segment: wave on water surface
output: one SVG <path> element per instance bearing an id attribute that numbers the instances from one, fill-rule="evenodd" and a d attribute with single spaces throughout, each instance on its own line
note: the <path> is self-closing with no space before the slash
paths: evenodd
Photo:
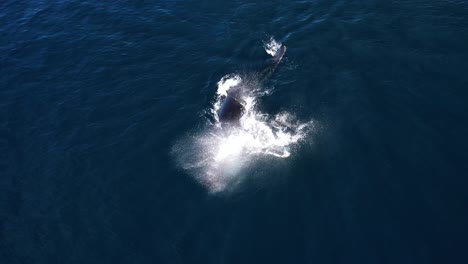
<path id="1" fill-rule="evenodd" d="M 220 79 L 215 99 L 208 113 L 212 120 L 203 131 L 180 140 L 174 146 L 172 153 L 181 167 L 189 172 L 212 192 L 220 192 L 236 185 L 241 181 L 242 171 L 256 161 L 269 157 L 278 158 L 287 158 L 291 156 L 292 148 L 305 139 L 313 127 L 313 121 L 303 122 L 298 121 L 292 113 L 284 112 L 273 115 L 261 112 L 257 107 L 258 98 L 270 92 L 261 85 L 255 74 L 228 74 Z M 245 108 L 245 112 L 240 119 L 238 124 L 230 126 L 222 126 L 218 119 L 218 112 L 230 88 L 242 85 L 245 92 L 239 98 Z M 266 52 L 273 57 L 282 44 L 271 38 L 264 46 Z"/>

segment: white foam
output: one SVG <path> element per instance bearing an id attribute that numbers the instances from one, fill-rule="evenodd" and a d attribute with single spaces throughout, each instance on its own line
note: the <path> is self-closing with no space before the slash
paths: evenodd
<path id="1" fill-rule="evenodd" d="M 265 95 L 265 91 L 255 79 L 251 80 L 254 76 L 243 76 L 243 78 L 236 74 L 230 74 L 221 78 L 218 82 L 217 95 L 211 107 L 210 112 L 215 122 L 207 125 L 206 129 L 197 134 L 178 142 L 173 149 L 173 154 L 176 158 L 180 166 L 190 172 L 195 178 L 212 192 L 218 192 L 226 190 L 240 182 L 245 173 L 240 173 L 250 165 L 261 159 L 270 157 L 283 159 L 291 156 L 294 152 L 294 146 L 306 139 L 309 132 L 313 129 L 314 125 L 313 121 L 305 122 L 298 121 L 293 114 L 287 112 L 271 115 L 259 111 L 256 106 L 258 97 Z M 239 125 L 227 126 L 222 127 L 219 122 L 217 114 L 228 90 L 240 84 L 246 92 L 240 95 L 240 99 L 246 111 L 240 120 Z M 266 52 L 275 52 L 282 45 L 273 39 L 265 47 Z"/>
<path id="2" fill-rule="evenodd" d="M 227 91 L 231 88 L 237 86 L 242 80 L 240 76 L 238 75 L 232 74 L 230 75 L 225 76 L 216 84 L 218 85 L 217 94 L 221 96 L 227 96 Z"/>
<path id="3" fill-rule="evenodd" d="M 282 44 L 274 39 L 273 37 L 270 37 L 269 41 L 265 42 L 264 44 L 264 48 L 266 52 L 272 56 L 275 56 L 278 50 L 281 48 Z"/>

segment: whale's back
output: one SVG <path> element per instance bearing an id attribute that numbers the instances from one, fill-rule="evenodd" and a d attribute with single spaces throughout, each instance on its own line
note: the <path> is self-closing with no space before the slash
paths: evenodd
<path id="1" fill-rule="evenodd" d="M 242 93 L 243 86 L 238 86 L 233 89 L 229 90 L 226 97 L 223 102 L 219 111 L 218 112 L 218 118 L 220 122 L 225 123 L 230 123 L 237 122 L 241 118 L 245 111 L 244 107 L 240 101 L 239 97 Z M 268 61 L 267 65 L 263 70 L 258 73 L 259 81 L 263 81 L 273 73 L 276 67 L 282 59 L 286 51 L 286 46 L 281 46 L 276 52 L 274 56 Z"/>
<path id="2" fill-rule="evenodd" d="M 232 122 L 237 121 L 241 118 L 244 113 L 245 110 L 243 105 L 232 95 L 228 93 L 228 94 L 221 107 L 218 113 L 218 117 L 220 122 Z"/>

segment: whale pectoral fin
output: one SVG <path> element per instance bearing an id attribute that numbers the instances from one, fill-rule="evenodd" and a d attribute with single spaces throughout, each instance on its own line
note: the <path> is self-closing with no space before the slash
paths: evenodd
<path id="1" fill-rule="evenodd" d="M 281 61 L 286 51 L 286 46 L 283 45 L 278 49 L 273 57 L 267 60 L 267 66 L 261 71 L 260 71 L 258 75 L 261 82 L 262 81 L 268 78 L 274 71 L 278 65 Z"/>
<path id="2" fill-rule="evenodd" d="M 279 63 L 283 57 L 285 53 L 287 48 L 284 45 L 282 46 L 277 50 L 275 55 L 273 59 L 274 59 L 275 63 Z"/>

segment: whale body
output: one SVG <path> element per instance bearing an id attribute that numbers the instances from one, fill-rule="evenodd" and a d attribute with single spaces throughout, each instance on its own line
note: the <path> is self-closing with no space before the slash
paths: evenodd
<path id="1" fill-rule="evenodd" d="M 218 120 L 222 123 L 233 123 L 238 122 L 245 112 L 245 108 L 242 103 L 241 97 L 243 90 L 243 85 L 239 85 L 231 88 L 227 93 L 227 95 L 224 99 L 218 112 Z M 283 57 L 286 51 L 286 46 L 283 45 L 278 49 L 273 57 L 267 62 L 267 66 L 259 72 L 259 80 L 263 81 L 268 78 L 272 74 Z"/>

